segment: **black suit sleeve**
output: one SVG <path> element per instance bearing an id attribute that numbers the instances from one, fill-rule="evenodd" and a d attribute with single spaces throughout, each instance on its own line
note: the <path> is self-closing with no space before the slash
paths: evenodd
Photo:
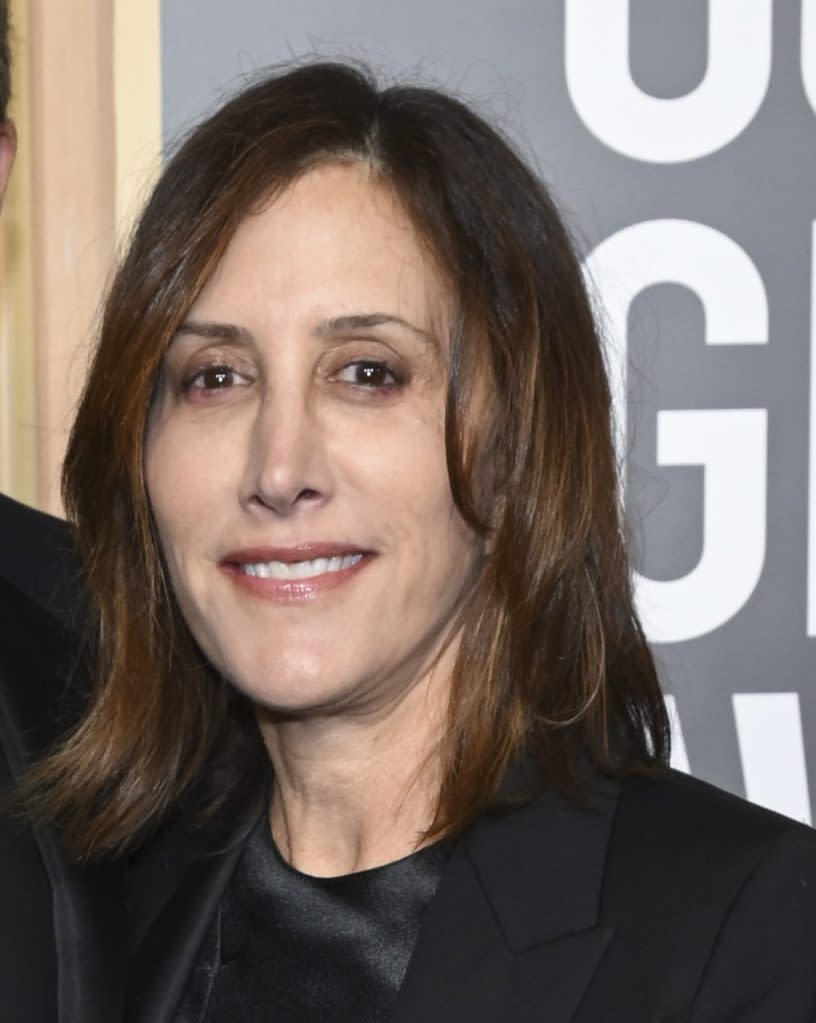
<path id="1" fill-rule="evenodd" d="M 814 1023 L 816 1019 L 816 833 L 797 828 L 781 835 L 747 880 L 732 903 L 720 929 L 694 1001 L 691 1023 Z"/>
<path id="2" fill-rule="evenodd" d="M 66 522 L 28 507 L 0 494 L 0 577 L 9 582 L 54 617 L 75 629 L 80 630 L 87 621 L 86 603 L 80 580 L 80 572 L 70 527 Z"/>

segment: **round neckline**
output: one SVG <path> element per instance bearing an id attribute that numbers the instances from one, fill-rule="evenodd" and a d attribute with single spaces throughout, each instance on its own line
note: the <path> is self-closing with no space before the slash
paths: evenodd
<path id="1" fill-rule="evenodd" d="M 361 870 L 348 873 L 332 875 L 313 875 L 300 870 L 286 860 L 275 841 L 268 818 L 264 816 L 262 826 L 264 843 L 269 847 L 278 863 L 290 874 L 312 884 L 338 884 L 354 882 L 358 880 L 369 879 L 378 874 L 384 874 L 405 865 L 426 853 L 441 853 L 447 844 L 444 839 L 433 842 L 412 851 L 403 856 L 391 861 Z"/>

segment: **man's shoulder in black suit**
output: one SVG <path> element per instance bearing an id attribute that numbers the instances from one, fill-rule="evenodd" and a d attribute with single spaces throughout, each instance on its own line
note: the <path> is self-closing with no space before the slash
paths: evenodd
<path id="1" fill-rule="evenodd" d="M 76 628 L 85 616 L 85 602 L 82 591 L 79 567 L 70 526 L 60 519 L 31 508 L 0 493 L 0 576 L 56 618 Z"/>

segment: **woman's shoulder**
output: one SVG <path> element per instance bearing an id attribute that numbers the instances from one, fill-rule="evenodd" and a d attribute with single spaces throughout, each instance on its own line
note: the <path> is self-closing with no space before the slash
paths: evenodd
<path id="1" fill-rule="evenodd" d="M 646 815 L 656 823 L 671 829 L 702 828 L 713 834 L 720 834 L 724 842 L 730 838 L 741 842 L 750 839 L 761 841 L 791 831 L 816 838 L 816 831 L 805 824 L 750 802 L 697 777 L 672 769 L 653 774 L 628 776 L 621 780 L 618 815 L 619 820 Z"/>
<path id="2" fill-rule="evenodd" d="M 776 1015 L 760 1015 L 757 1019 L 805 1019 L 801 1009 L 816 1002 L 816 832 L 803 824 L 759 807 L 693 777 L 671 771 L 659 776 L 622 780 L 608 849 L 600 916 L 621 935 L 620 951 L 637 949 L 642 984 L 648 989 L 650 972 L 662 973 L 671 962 L 671 975 L 680 987 L 694 993 L 693 1004 L 700 1019 L 718 1019 L 725 1004 L 733 1009 L 738 995 L 747 1006 L 770 998 Z"/>
<path id="3" fill-rule="evenodd" d="M 674 862 L 679 872 L 683 873 L 682 867 L 704 862 L 712 868 L 719 864 L 732 871 L 748 868 L 760 860 L 778 845 L 807 849 L 816 855 L 816 831 L 803 823 L 751 803 L 702 780 L 674 770 L 669 770 L 656 775 L 629 777 L 622 781 L 610 844 L 610 854 L 620 845 L 622 853 L 630 845 L 659 855 L 662 862 Z"/>
<path id="4" fill-rule="evenodd" d="M 793 888 L 810 886 L 816 896 L 816 831 L 802 823 L 750 803 L 701 780 L 674 770 L 652 777 L 629 777 L 622 781 L 607 852 L 607 887 L 610 892 L 637 884 L 637 890 L 656 909 L 662 901 L 672 904 L 680 916 L 697 905 L 703 913 L 724 912 L 733 900 L 753 886 L 759 876 L 777 871 L 796 879 Z"/>
<path id="5" fill-rule="evenodd" d="M 765 1021 L 810 1021 L 816 1008 L 816 833 L 798 822 L 751 804 L 685 774 L 669 771 L 653 776 L 627 777 L 616 785 L 615 810 L 611 812 L 596 921 L 611 937 L 579 1016 L 582 1020 L 681 1018 L 700 1023 L 731 1019 Z"/>

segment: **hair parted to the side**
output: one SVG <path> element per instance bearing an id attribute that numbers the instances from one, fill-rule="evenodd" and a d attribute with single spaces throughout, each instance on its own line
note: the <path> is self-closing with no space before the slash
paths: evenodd
<path id="1" fill-rule="evenodd" d="M 167 347 L 243 219 L 311 167 L 326 161 L 360 161 L 399 198 L 448 283 L 454 305 L 446 417 L 446 449 L 453 498 L 465 520 L 490 542 L 475 587 L 460 619 L 464 635 L 455 664 L 438 808 L 429 835 L 456 835 L 496 800 L 509 765 L 522 753 L 538 762 L 544 782 L 573 793 L 586 764 L 610 773 L 666 763 L 669 728 L 653 662 L 633 608 L 610 419 L 610 398 L 601 345 L 572 244 L 546 189 L 497 131 L 459 101 L 433 89 L 405 86 L 378 87 L 367 70 L 343 64 L 313 63 L 276 73 L 245 89 L 194 130 L 169 162 L 144 212 L 106 300 L 99 343 L 75 422 L 64 468 L 64 500 L 76 529 L 100 623 L 95 697 L 80 725 L 34 773 L 41 813 L 60 822 L 68 847 L 78 858 L 117 852 L 139 841 L 218 760 L 221 798 L 233 801 L 261 784 L 267 760 L 247 702 L 214 673 L 196 647 L 167 586 L 143 477 L 143 441 L 152 391 Z M 474 421 L 472 396 L 486 389 L 491 413 Z M 490 463 L 490 511 L 485 511 L 483 465 Z"/>
<path id="2" fill-rule="evenodd" d="M 11 71 L 9 25 L 9 0 L 0 0 L 0 122 L 5 121 L 7 114 L 7 109 L 11 95 Z"/>

